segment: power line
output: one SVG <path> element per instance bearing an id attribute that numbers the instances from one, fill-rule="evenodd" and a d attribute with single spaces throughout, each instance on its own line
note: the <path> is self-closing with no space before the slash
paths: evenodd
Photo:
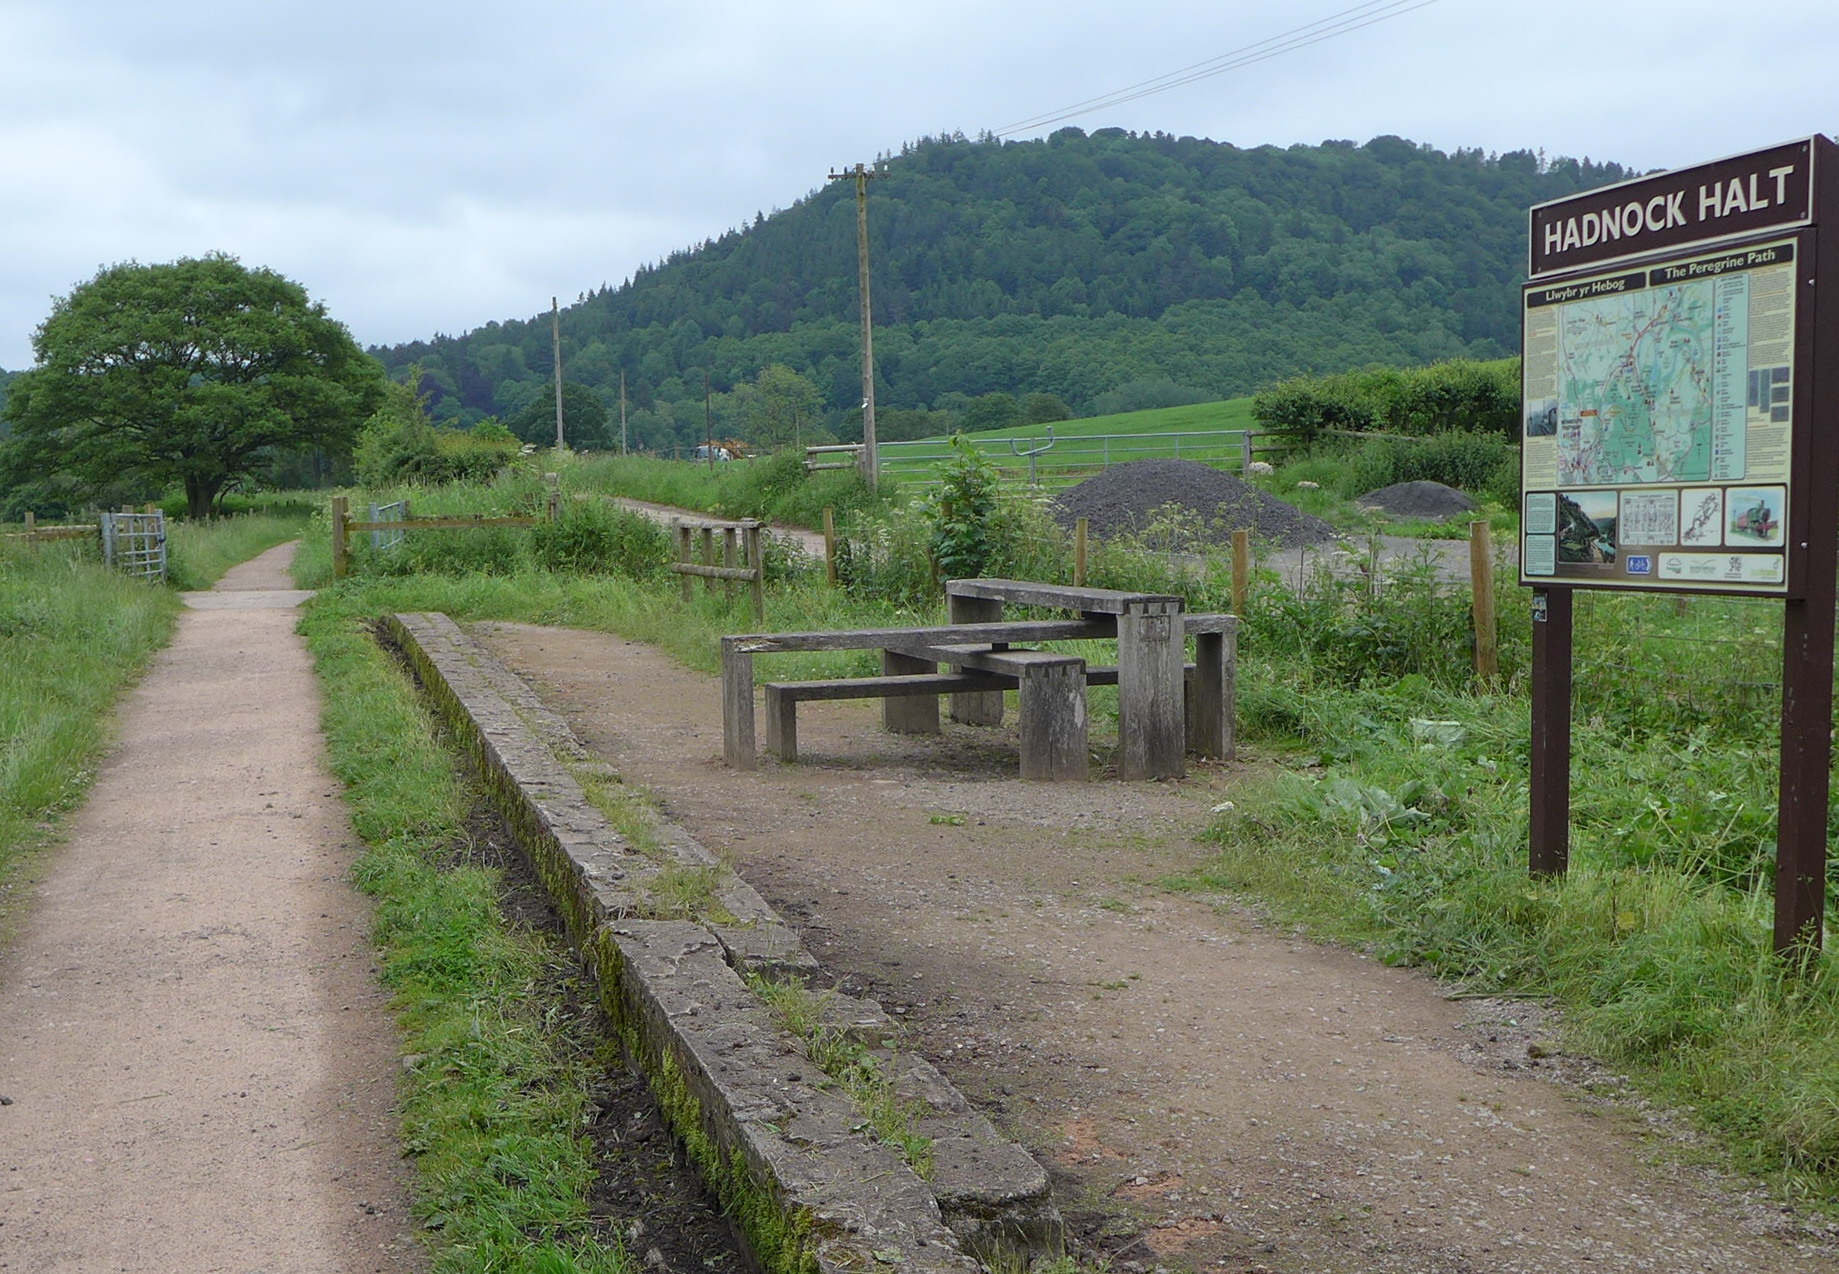
<path id="1" fill-rule="evenodd" d="M 1215 57 L 1115 91 L 1005 126 L 992 134 L 1000 138 L 1034 130 L 1060 121 L 1126 103 L 1247 66 L 1432 5 L 1437 0 L 1372 0 Z"/>

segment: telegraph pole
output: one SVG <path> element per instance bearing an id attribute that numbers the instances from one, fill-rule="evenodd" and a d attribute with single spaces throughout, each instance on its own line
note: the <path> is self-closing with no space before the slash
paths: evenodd
<path id="1" fill-rule="evenodd" d="M 712 411 L 712 392 L 710 382 L 710 373 L 705 369 L 705 454 L 708 468 L 713 470 L 715 461 L 715 446 L 713 438 Z"/>
<path id="2" fill-rule="evenodd" d="M 878 488 L 878 457 L 875 418 L 875 409 L 867 206 L 867 183 L 869 179 L 889 176 L 885 171 L 873 170 L 858 162 L 853 168 L 827 174 L 830 180 L 854 179 L 856 185 L 859 268 L 859 285 L 862 333 L 863 421 L 863 442 L 860 464 L 871 491 Z"/>
<path id="3" fill-rule="evenodd" d="M 620 411 L 621 433 L 621 455 L 628 454 L 627 402 L 626 387 L 626 372 L 622 370 L 620 380 Z"/>
<path id="4" fill-rule="evenodd" d="M 562 356 L 560 344 L 558 299 L 552 296 L 552 336 L 554 356 L 554 378 L 556 437 L 555 447 L 559 450 L 565 449 L 563 404 L 562 391 Z"/>

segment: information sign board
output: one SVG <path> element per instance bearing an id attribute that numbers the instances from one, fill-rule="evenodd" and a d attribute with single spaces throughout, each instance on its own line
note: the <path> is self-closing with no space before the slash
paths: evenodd
<path id="1" fill-rule="evenodd" d="M 1796 460 L 1806 449 L 1797 355 L 1809 316 L 1800 298 L 1811 280 L 1816 144 L 1812 139 L 1594 191 L 1530 210 L 1529 281 L 1523 290 L 1523 395 L 1521 580 L 1526 584 L 1790 596 L 1798 585 L 1794 547 L 1803 512 L 1796 495 Z"/>

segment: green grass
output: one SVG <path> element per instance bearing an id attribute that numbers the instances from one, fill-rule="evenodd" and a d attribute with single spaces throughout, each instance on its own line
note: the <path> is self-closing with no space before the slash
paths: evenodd
<path id="1" fill-rule="evenodd" d="M 404 1146 L 416 1163 L 415 1214 L 433 1235 L 434 1268 L 447 1274 L 631 1274 L 621 1243 L 590 1220 L 587 1194 L 593 1178 L 590 1146 L 581 1134 L 592 1114 L 589 1090 L 595 1075 L 612 1063 L 590 1030 L 570 1019 L 562 993 L 581 975 L 564 942 L 506 924 L 498 905 L 499 875 L 463 853 L 472 796 L 405 675 L 372 641 L 365 626 L 376 599 L 356 589 L 327 594 L 309 606 L 301 623 L 327 689 L 323 720 L 333 767 L 344 783 L 355 827 L 367 846 L 354 877 L 378 903 L 375 937 L 411 1059 L 402 1092 Z"/>
<path id="2" fill-rule="evenodd" d="M 109 738 L 111 705 L 169 639 L 180 607 L 177 596 L 167 590 L 135 581 L 93 562 L 94 544 L 86 541 L 30 546 L 0 540 L 0 925 L 8 886 L 54 830 L 57 816 L 79 802 L 91 783 L 95 759 Z"/>
<path id="3" fill-rule="evenodd" d="M 304 503 L 281 504 L 270 511 L 256 511 L 202 523 L 168 520 L 168 579 L 174 587 L 186 590 L 209 589 L 231 567 L 248 560 L 277 545 L 301 536 L 311 524 L 312 507 Z"/>
<path id="4" fill-rule="evenodd" d="M 1253 399 L 1248 396 L 1206 403 L 1054 422 L 1051 427 L 1057 438 L 1087 437 L 1104 434 L 1154 433 L 1255 429 L 1251 411 Z M 1005 438 L 1045 438 L 1048 425 L 1024 425 L 1012 428 L 979 432 L 968 436 L 974 439 Z"/>

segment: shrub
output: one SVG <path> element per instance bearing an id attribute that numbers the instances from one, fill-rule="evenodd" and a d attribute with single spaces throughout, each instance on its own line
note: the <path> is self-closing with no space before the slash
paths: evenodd
<path id="1" fill-rule="evenodd" d="M 577 574 L 616 574 L 637 580 L 660 576 L 672 554 L 667 530 L 645 516 L 596 501 L 570 501 L 558 523 L 540 523 L 531 534 L 531 555 L 536 564 L 549 570 Z"/>
<path id="2" fill-rule="evenodd" d="M 1423 438 L 1393 437 L 1367 439 L 1350 458 L 1341 476 L 1342 494 L 1349 498 L 1400 482 L 1435 481 L 1495 500 L 1510 508 L 1518 505 L 1518 449 L 1497 435 L 1467 432 L 1449 432 Z"/>

